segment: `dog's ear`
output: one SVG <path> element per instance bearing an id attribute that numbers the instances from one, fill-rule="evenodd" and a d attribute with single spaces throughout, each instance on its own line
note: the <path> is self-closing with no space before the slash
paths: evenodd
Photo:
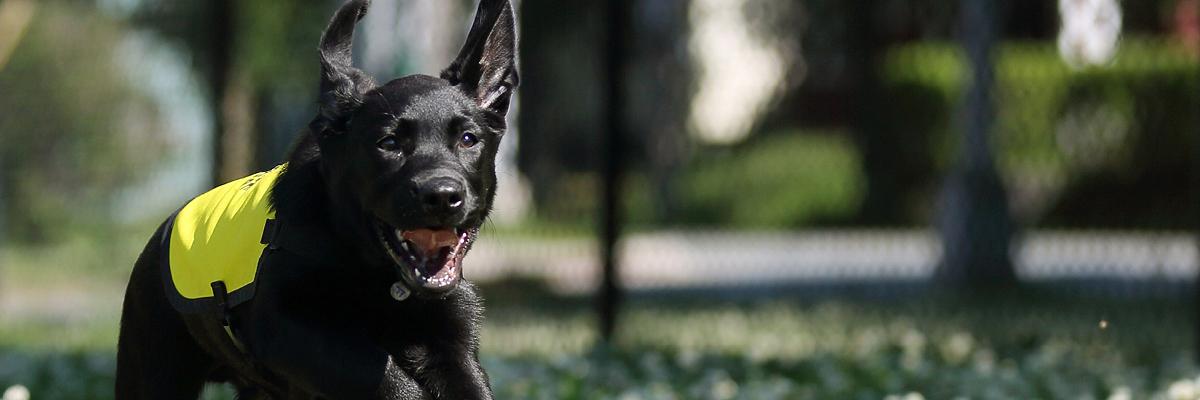
<path id="1" fill-rule="evenodd" d="M 516 65 L 516 39 L 514 11 L 508 0 L 481 0 L 473 22 L 463 47 L 454 61 L 442 72 L 441 77 L 458 86 L 474 99 L 479 106 L 502 115 L 506 114 L 511 94 L 518 84 L 519 80 Z"/>
<path id="2" fill-rule="evenodd" d="M 318 101 L 318 114 L 310 125 L 310 130 L 319 135 L 343 132 L 352 112 L 362 105 L 364 94 L 376 86 L 374 80 L 364 72 L 352 66 L 352 47 L 355 24 L 366 15 L 370 0 L 351 0 L 342 6 L 336 13 L 321 37 L 319 48 L 319 57 L 321 68 Z"/>

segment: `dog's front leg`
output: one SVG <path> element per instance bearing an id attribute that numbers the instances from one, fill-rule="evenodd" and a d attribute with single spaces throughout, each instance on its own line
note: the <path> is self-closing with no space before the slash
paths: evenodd
<path id="1" fill-rule="evenodd" d="M 421 369 L 423 372 L 419 378 L 425 387 L 431 391 L 436 399 L 443 400 L 492 400 L 493 396 L 488 378 L 477 358 L 477 350 L 472 346 L 463 346 L 455 344 L 445 343 L 426 347 L 417 358 L 425 360 Z"/>
<path id="2" fill-rule="evenodd" d="M 492 400 L 493 396 L 489 381 L 487 376 L 479 362 L 476 354 L 473 352 L 462 356 L 457 364 L 462 369 L 458 372 L 462 377 L 463 384 L 453 388 L 448 396 L 442 396 L 441 399 L 471 399 Z"/>
<path id="3" fill-rule="evenodd" d="M 403 371 L 394 358 L 358 330 L 342 326 L 338 327 L 290 320 L 283 318 L 271 318 L 275 320 L 255 326 L 271 327 L 269 333 L 265 329 L 251 333 L 249 346 L 252 354 L 263 366 L 288 380 L 291 387 L 314 397 L 325 399 L 397 399 L 412 400 L 433 398 L 410 375 Z"/>

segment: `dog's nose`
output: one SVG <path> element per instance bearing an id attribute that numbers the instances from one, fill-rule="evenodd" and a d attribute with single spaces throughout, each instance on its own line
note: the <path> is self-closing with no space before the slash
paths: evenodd
<path id="1" fill-rule="evenodd" d="M 417 194 L 426 212 L 439 217 L 446 217 L 454 215 L 463 209 L 464 203 L 464 186 L 456 180 L 448 178 L 437 178 L 425 182 L 417 187 Z"/>

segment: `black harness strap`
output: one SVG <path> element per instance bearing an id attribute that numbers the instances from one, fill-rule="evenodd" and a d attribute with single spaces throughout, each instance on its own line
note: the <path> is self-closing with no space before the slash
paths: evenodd
<path id="1" fill-rule="evenodd" d="M 221 314 L 221 322 L 225 332 L 233 344 L 241 353 L 245 354 L 246 350 L 242 342 L 238 340 L 233 330 L 231 319 L 231 309 L 228 302 L 228 294 L 226 286 L 223 281 L 214 281 L 211 285 L 217 304 Z"/>
<path id="2" fill-rule="evenodd" d="M 267 245 L 259 259 L 259 270 L 276 251 L 283 250 L 310 260 L 326 263 L 336 263 L 341 259 L 340 255 L 330 248 L 331 238 L 328 233 L 321 229 L 300 223 L 287 223 L 275 218 L 267 219 L 259 243 Z M 245 349 L 241 341 L 237 339 L 236 334 L 237 329 L 232 322 L 227 289 L 223 281 L 212 282 L 214 296 L 221 314 L 221 321 L 227 334 L 235 346 L 244 353 Z"/>
<path id="3" fill-rule="evenodd" d="M 269 250 L 273 250 L 278 247 L 275 243 L 282 224 L 277 219 L 273 218 L 265 221 L 264 229 L 260 240 L 260 244 L 266 244 Z"/>
<path id="4" fill-rule="evenodd" d="M 292 223 L 286 224 L 278 219 L 267 219 L 259 243 L 267 245 L 260 256 L 259 263 L 260 273 L 262 267 L 273 254 L 281 250 L 312 260 L 327 263 L 336 263 L 341 259 L 339 254 L 330 248 L 331 239 L 328 233 L 321 229 L 300 223 Z M 237 329 L 233 323 L 228 291 L 223 281 L 216 281 L 211 284 L 222 324 L 227 335 L 234 346 L 244 354 L 248 354 L 244 345 L 237 337 Z"/>

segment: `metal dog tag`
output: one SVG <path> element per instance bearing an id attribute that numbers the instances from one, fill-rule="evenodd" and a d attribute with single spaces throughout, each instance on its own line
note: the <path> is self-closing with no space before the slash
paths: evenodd
<path id="1" fill-rule="evenodd" d="M 390 291 L 391 297 L 397 301 L 402 301 L 406 299 L 410 296 L 411 292 L 399 281 L 397 281 L 391 286 Z"/>

